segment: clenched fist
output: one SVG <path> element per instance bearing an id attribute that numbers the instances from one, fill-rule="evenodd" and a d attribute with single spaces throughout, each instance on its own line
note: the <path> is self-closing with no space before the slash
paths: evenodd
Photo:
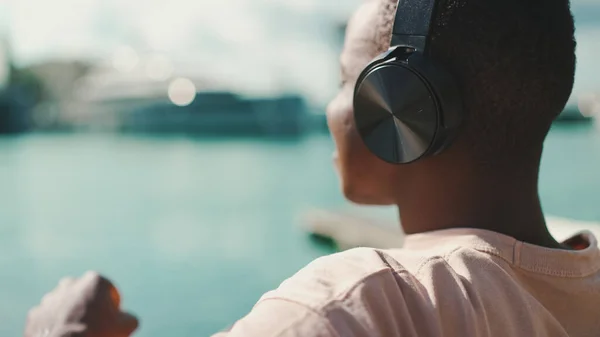
<path id="1" fill-rule="evenodd" d="M 95 272 L 88 272 L 83 277 L 75 279 L 67 278 L 61 280 L 58 286 L 44 297 L 38 306 L 30 310 L 27 319 L 24 337 L 128 337 L 138 328 L 138 321 L 135 317 L 120 310 L 120 296 L 118 291 L 110 281 Z"/>

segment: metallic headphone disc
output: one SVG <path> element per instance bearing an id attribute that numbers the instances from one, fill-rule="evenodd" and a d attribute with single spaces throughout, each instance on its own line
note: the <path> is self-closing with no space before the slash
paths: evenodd
<path id="1" fill-rule="evenodd" d="M 354 112 L 356 124 L 360 134 L 367 147 L 380 158 L 387 162 L 397 164 L 407 163 L 417 160 L 425 154 L 434 138 L 438 124 L 437 120 L 438 116 L 436 105 L 432 94 L 421 78 L 403 65 L 396 63 L 388 63 L 374 68 L 366 74 L 356 88 L 354 99 Z"/>

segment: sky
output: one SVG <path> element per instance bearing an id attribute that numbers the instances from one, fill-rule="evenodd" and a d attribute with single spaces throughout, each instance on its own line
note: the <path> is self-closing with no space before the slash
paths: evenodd
<path id="1" fill-rule="evenodd" d="M 339 43 L 334 26 L 345 21 L 362 0 L 329 1 L 317 0 L 62 0 L 0 0 L 0 29 L 7 31 L 17 64 L 24 65 L 57 58 L 92 58 L 107 59 L 122 45 L 128 45 L 142 52 L 155 52 L 166 55 L 187 72 L 210 77 L 221 77 L 247 88 L 267 92 L 274 90 L 300 91 L 316 104 L 325 104 L 337 89 Z"/>
<path id="2" fill-rule="evenodd" d="M 263 93 L 281 91 L 294 91 L 302 93 L 314 103 L 324 105 L 334 95 L 339 83 L 338 54 L 341 45 L 334 25 L 345 22 L 363 0 L 86 0 L 0 0 L 0 32 L 7 32 L 17 64 L 24 65 L 55 58 L 90 58 L 109 59 L 120 46 L 128 45 L 142 52 L 160 53 L 169 57 L 180 71 L 191 75 L 219 78 L 235 83 L 237 87 L 250 93 Z M 582 64 L 595 64 L 595 58 L 586 61 L 585 57 L 592 57 L 598 47 L 594 47 L 597 34 L 589 35 L 584 32 L 582 39 L 590 39 L 590 46 L 582 48 Z M 600 4 L 600 0 L 572 0 L 573 6 L 588 4 Z M 597 79 L 590 77 L 583 82 Z"/>
<path id="3" fill-rule="evenodd" d="M 219 50 L 223 52 L 238 48 L 260 48 L 268 53 L 279 47 L 273 42 L 305 42 L 309 40 L 316 45 L 328 34 L 322 27 L 333 21 L 344 21 L 362 0 L 327 1 L 323 0 L 0 0 L 0 28 L 9 28 L 13 46 L 20 62 L 28 63 L 51 56 L 86 54 L 101 55 L 122 42 L 137 44 L 142 47 L 181 52 L 189 51 L 189 47 Z M 573 5 L 590 4 L 600 4 L 600 0 L 572 0 Z"/>
<path id="4" fill-rule="evenodd" d="M 55 53 L 68 54 L 86 52 L 103 53 L 106 47 L 112 47 L 124 41 L 137 44 L 141 47 L 178 51 L 189 46 L 208 45 L 220 46 L 234 43 L 239 46 L 258 45 L 269 42 L 274 38 L 284 36 L 290 39 L 307 37 L 307 33 L 315 33 L 317 27 L 337 18 L 343 21 L 359 1 L 344 1 L 346 9 L 339 8 L 335 11 L 326 2 L 313 0 L 209 0 L 192 1 L 184 0 L 3 0 L 7 9 L 3 14 L 8 17 L 8 24 L 16 53 L 25 62 Z"/>

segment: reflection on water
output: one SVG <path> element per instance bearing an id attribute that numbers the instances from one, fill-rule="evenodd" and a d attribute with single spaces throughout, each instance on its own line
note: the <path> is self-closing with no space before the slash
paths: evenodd
<path id="1" fill-rule="evenodd" d="M 64 275 L 77 275 L 94 268 L 115 279 L 124 294 L 124 306 L 134 309 L 143 319 L 139 336 L 205 336 L 224 327 L 248 311 L 260 295 L 315 257 L 330 252 L 295 227 L 296 218 L 307 206 L 334 207 L 345 204 L 338 192 L 337 180 L 330 166 L 332 145 L 327 136 L 316 136 L 297 142 L 267 142 L 244 140 L 213 141 L 171 137 L 140 137 L 88 135 L 31 135 L 18 138 L 0 139 L 0 320 L 0 336 L 20 335 L 26 311 Z M 542 173 L 542 196 L 546 210 L 553 215 L 569 216 L 587 220 L 600 220 L 600 210 L 597 206 L 600 189 L 600 137 L 588 126 L 561 126 L 554 130 L 548 140 Z"/>

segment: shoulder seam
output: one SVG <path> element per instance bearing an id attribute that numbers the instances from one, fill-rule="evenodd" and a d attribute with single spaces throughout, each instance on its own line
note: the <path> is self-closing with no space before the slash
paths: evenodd
<path id="1" fill-rule="evenodd" d="M 356 282 L 351 286 L 347 289 L 339 294 L 336 298 L 327 303 L 323 308 L 328 307 L 331 303 L 345 300 L 352 292 L 358 286 L 363 283 L 367 280 L 372 278 L 377 277 L 384 272 L 396 273 L 400 274 L 401 273 L 409 273 L 406 269 L 398 270 L 389 268 L 385 268 L 373 273 L 367 275 Z"/>
<path id="2" fill-rule="evenodd" d="M 340 337 L 339 335 L 331 324 L 331 322 L 322 313 L 307 305 L 297 301 L 288 298 L 278 297 L 270 297 L 261 300 L 255 305 L 257 305 L 270 300 L 277 300 L 295 304 L 305 309 L 323 319 L 326 323 L 327 329 L 331 332 L 333 336 Z M 276 336 L 280 336 L 286 331 L 287 331 L 299 323 L 303 321 L 303 318 L 298 318 L 300 319 L 295 320 L 291 323 L 283 330 Z"/>
<path id="3" fill-rule="evenodd" d="M 352 292 L 357 287 L 363 283 L 367 280 L 378 276 L 383 273 L 409 273 L 406 269 L 398 270 L 393 269 L 389 268 L 383 268 L 371 273 L 370 273 L 359 279 L 351 285 L 342 291 L 338 292 L 332 299 L 326 302 L 322 303 L 322 307 L 318 308 L 312 307 L 310 305 L 291 299 L 274 295 L 276 296 L 271 296 L 261 299 L 257 304 L 270 299 L 278 299 L 290 302 L 295 303 L 309 309 L 313 312 L 318 314 L 326 319 L 323 313 L 324 309 L 328 307 L 333 303 L 345 300 Z"/>
<path id="4" fill-rule="evenodd" d="M 447 258 L 455 253 L 461 249 L 463 248 L 461 247 L 457 247 L 443 255 L 438 255 L 432 256 L 428 258 L 419 265 L 414 274 L 414 275 L 417 279 L 423 268 L 427 266 L 430 262 L 441 259 L 447 263 Z"/>

